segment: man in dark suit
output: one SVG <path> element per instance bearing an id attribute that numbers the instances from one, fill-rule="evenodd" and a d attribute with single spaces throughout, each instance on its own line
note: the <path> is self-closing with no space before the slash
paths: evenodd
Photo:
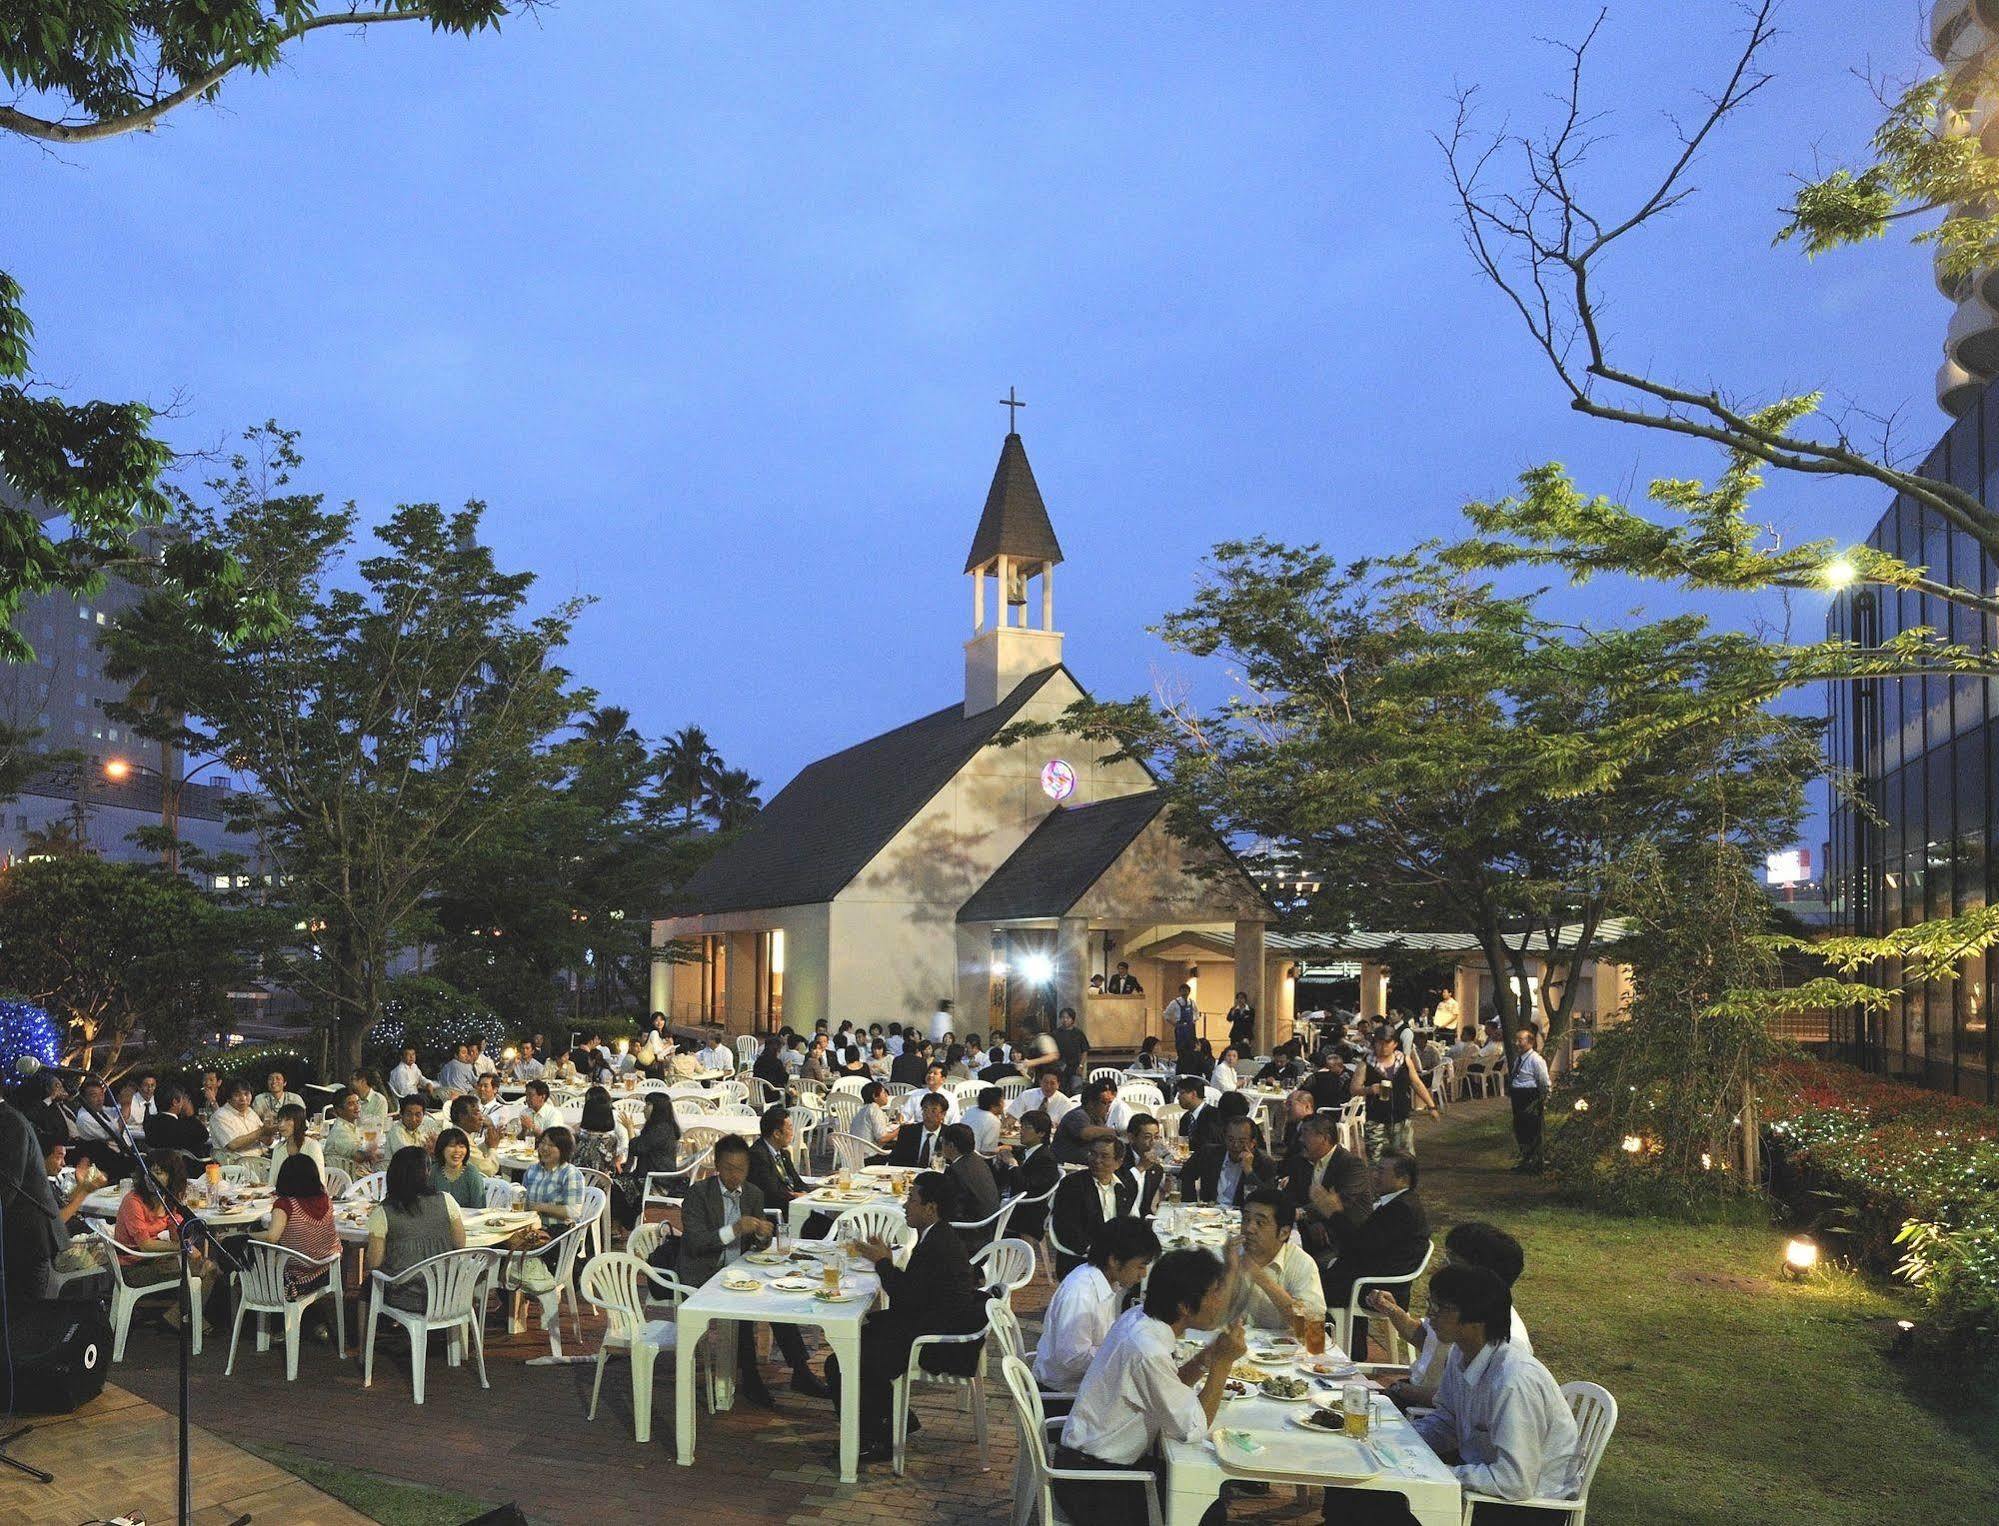
<path id="1" fill-rule="evenodd" d="M 811 1189 L 794 1166 L 789 1151 L 795 1141 L 795 1127 L 785 1104 L 773 1104 L 759 1116 L 760 1138 L 750 1147 L 749 1183 L 760 1191 L 765 1208 L 776 1222 L 786 1222 L 792 1200 Z M 801 1226 L 802 1237 L 820 1238 L 831 1228 L 830 1216 L 814 1213 Z"/>
<path id="2" fill-rule="evenodd" d="M 962 1122 L 945 1126 L 941 1136 L 941 1158 L 944 1163 L 944 1173 L 953 1183 L 958 1197 L 956 1222 L 966 1224 L 988 1219 L 1000 1210 L 1000 1191 L 991 1168 L 985 1159 L 978 1155 L 971 1128 Z"/>
<path id="3" fill-rule="evenodd" d="M 1223 1146 L 1211 1149 L 1189 1161 L 1188 1170 L 1190 1199 L 1239 1209 L 1250 1193 L 1279 1179 L 1278 1167 L 1271 1157 L 1256 1146 L 1256 1125 L 1246 1115 L 1229 1119 Z"/>
<path id="4" fill-rule="evenodd" d="M 1413 1157 L 1391 1151 L 1383 1155 L 1375 1166 L 1375 1203 L 1366 1221 L 1342 1234 L 1337 1259 L 1325 1269 L 1323 1282 L 1328 1310 L 1345 1308 L 1355 1287 L 1373 1278 L 1403 1276 L 1417 1269 L 1430 1249 L 1428 1216 L 1417 1191 L 1418 1167 Z M 1366 1360 L 1366 1321 L 1357 1319 L 1349 1340 L 1350 1354 L 1356 1362 Z M 1408 1307 L 1408 1284 L 1390 1289 L 1398 1304 Z"/>
<path id="5" fill-rule="evenodd" d="M 1086 1170 L 1071 1173 L 1060 1182 L 1052 1199 L 1050 1213 L 1053 1235 L 1061 1248 L 1057 1252 L 1058 1280 L 1084 1261 L 1097 1229 L 1110 1219 L 1131 1214 L 1136 1198 L 1135 1189 L 1119 1174 L 1125 1149 L 1115 1137 L 1092 1142 Z"/>
<path id="6" fill-rule="evenodd" d="M 998 1172 L 1003 1191 L 1026 1198 L 1038 1198 L 1050 1192 L 1062 1178 L 1062 1170 L 1048 1144 L 1053 1125 L 1045 1111 L 1035 1107 L 1019 1117 L 1020 1144 L 1017 1152 L 1001 1149 Z M 1049 1203 L 1021 1204 L 1009 1222 L 1009 1236 L 1033 1242 L 1041 1238 L 1049 1213 Z"/>
<path id="7" fill-rule="evenodd" d="M 869 1316 L 862 1328 L 859 1372 L 860 1462 L 885 1462 L 892 1457 L 892 1384 L 906 1371 L 912 1344 L 920 1334 L 971 1334 L 984 1328 L 987 1306 L 960 1238 L 946 1221 L 956 1210 L 954 1187 L 942 1172 L 925 1172 L 913 1181 L 904 1208 L 906 1223 L 919 1237 L 903 1268 L 896 1267 L 889 1244 L 879 1241 L 854 1241 L 852 1248 L 873 1263 L 890 1306 Z M 921 1363 L 928 1370 L 967 1376 L 976 1370 L 983 1354 L 983 1342 L 969 1342 L 927 1349 Z M 839 1405 L 840 1375 L 837 1356 L 828 1356 L 825 1381 Z"/>
<path id="8" fill-rule="evenodd" d="M 1134 1191 L 1134 1214 L 1150 1219 L 1164 1193 L 1166 1184 L 1165 1168 L 1158 1158 L 1161 1131 L 1157 1120 L 1149 1114 L 1139 1113 L 1129 1120 L 1126 1131 L 1126 1160 L 1119 1175 Z"/>
<path id="9" fill-rule="evenodd" d="M 1183 1111 L 1177 1125 L 1179 1137 L 1187 1141 L 1192 1152 L 1199 1152 L 1222 1144 L 1225 1120 L 1208 1100 L 1206 1083 L 1196 1076 L 1183 1076 L 1177 1083 L 1177 1099 Z"/>
<path id="10" fill-rule="evenodd" d="M 700 1286 L 744 1252 L 766 1246 L 776 1233 L 776 1221 L 767 1214 L 761 1190 L 749 1181 L 752 1150 L 739 1136 L 723 1135 L 712 1152 L 715 1174 L 694 1183 L 683 1197 L 679 1279 L 691 1288 Z M 773 1327 L 774 1343 L 791 1367 L 793 1389 L 810 1397 L 826 1397 L 826 1390 L 810 1368 L 802 1337 L 796 1325 L 780 1324 Z M 768 1410 L 775 1404 L 758 1366 L 753 1322 L 738 1322 L 739 1388 L 750 1402 Z"/>
<path id="11" fill-rule="evenodd" d="M 1303 1082 L 1303 1089 L 1310 1093 L 1316 1109 L 1337 1109 L 1349 1099 L 1351 1078 L 1344 1060 L 1337 1049 L 1327 1045 L 1319 1051 L 1315 1071 Z"/>
<path id="12" fill-rule="evenodd" d="M 920 1108 L 920 1124 L 903 1123 L 886 1159 L 889 1165 L 922 1169 L 936 1169 L 943 1165 L 940 1150 L 948 1105 L 947 1099 L 937 1092 L 923 1096 Z"/>
<path id="13" fill-rule="evenodd" d="M 1299 1125 L 1300 1153 L 1289 1162 L 1285 1190 L 1297 1216 L 1299 1243 L 1323 1269 L 1337 1256 L 1345 1235 L 1363 1225 L 1373 1212 L 1375 1195 L 1368 1164 L 1338 1144 L 1337 1114 L 1317 1112 Z"/>
<path id="14" fill-rule="evenodd" d="M 906 1039 L 902 1053 L 893 1060 L 890 1070 L 890 1082 L 920 1087 L 924 1081 L 931 1046 L 928 1041 L 912 1036 Z"/>
<path id="15" fill-rule="evenodd" d="M 144 1136 L 148 1149 L 164 1148 L 180 1150 L 200 1158 L 206 1158 L 210 1152 L 209 1130 L 196 1116 L 194 1102 L 184 1086 L 171 1083 L 160 1091 L 158 1109 L 145 1119 Z"/>

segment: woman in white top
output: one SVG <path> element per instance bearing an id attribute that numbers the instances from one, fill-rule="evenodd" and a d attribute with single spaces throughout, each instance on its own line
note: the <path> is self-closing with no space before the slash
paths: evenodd
<path id="1" fill-rule="evenodd" d="M 1236 1046 L 1228 1045 L 1222 1052 L 1209 1078 L 1212 1085 L 1224 1092 L 1238 1091 L 1241 1083 L 1239 1074 L 1240 1052 Z"/>
<path id="2" fill-rule="evenodd" d="M 1057 1288 L 1047 1308 L 1033 1366 L 1038 1385 L 1051 1394 L 1069 1394 L 1078 1389 L 1089 1366 L 1117 1318 L 1129 1291 L 1143 1280 L 1148 1266 L 1161 1252 L 1157 1238 L 1147 1220 L 1128 1215 L 1110 1220 L 1093 1236 L 1087 1261 L 1070 1272 Z"/>
<path id="3" fill-rule="evenodd" d="M 1175 1344 L 1189 1327 L 1214 1328 L 1223 1324 L 1231 1281 L 1221 1261 L 1206 1250 L 1187 1249 L 1164 1254 L 1152 1269 L 1142 1306 L 1119 1316 L 1090 1365 L 1064 1427 L 1054 1461 L 1059 1468 L 1093 1470 L 1156 1466 L 1156 1447 L 1163 1437 L 1192 1444 L 1205 1440 L 1218 1414 L 1230 1370 L 1247 1348 L 1241 1323 L 1229 1323 L 1204 1347 L 1183 1363 L 1175 1360 Z M 1149 1516 L 1142 1488 L 1130 1484 L 1065 1479 L 1055 1483 L 1055 1495 L 1068 1518 L 1095 1526 L 1146 1526 Z"/>
<path id="4" fill-rule="evenodd" d="M 275 1187 L 279 1170 L 284 1161 L 295 1155 L 304 1155 L 312 1160 L 323 1176 L 325 1163 L 321 1142 L 309 1136 L 307 1114 L 302 1104 L 290 1103 L 280 1109 L 275 1121 L 277 1133 L 272 1144 L 267 1182 Z"/>

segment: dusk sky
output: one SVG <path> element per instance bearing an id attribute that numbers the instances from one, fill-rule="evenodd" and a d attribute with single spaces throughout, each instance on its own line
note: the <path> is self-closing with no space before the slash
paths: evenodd
<path id="1" fill-rule="evenodd" d="M 536 570 L 544 597 L 595 595 L 568 660 L 651 737 L 695 721 L 772 791 L 808 760 L 959 698 L 970 601 L 960 570 L 1006 425 L 996 399 L 1019 387 L 1024 440 L 1068 558 L 1055 583 L 1070 665 L 1100 696 L 1139 693 L 1175 662 L 1145 628 L 1188 598 L 1212 542 L 1254 532 L 1362 555 L 1453 532 L 1464 500 L 1503 493 L 1524 466 L 1556 457 L 1603 491 L 1667 472 L 1710 473 L 1713 458 L 1572 416 L 1520 327 L 1463 254 L 1437 146 L 1458 83 L 1483 86 L 1489 121 L 1542 122 L 1562 59 L 1535 36 L 1579 36 L 1597 3 L 1208 7 L 710 6 L 568 2 L 471 42 L 404 26 L 308 40 L 276 76 L 232 78 L 217 108 L 183 110 L 160 131 L 54 155 L 7 137 L 8 257 L 37 325 L 37 371 L 83 397 L 186 398 L 175 440 L 209 446 L 268 416 L 303 431 L 308 485 L 378 516 L 397 501 L 487 499 L 487 535 L 503 566 Z M 1857 151 L 1879 113 L 1856 68 L 1907 78 L 1925 69 L 1919 4 L 1791 0 L 1770 63 L 1779 75 L 1702 162 L 1702 197 L 1613 267 L 1609 325 L 1627 361 L 1756 393 L 1821 386 L 1902 421 L 1902 443 L 1919 453 L 1943 430 L 1930 390 L 1947 314 L 1922 251 L 1891 243 L 1811 264 L 1770 242 L 1792 174 Z M 1589 87 L 1610 134 L 1595 169 L 1612 205 L 1672 146 L 1662 109 L 1688 112 L 1733 56 L 1743 18 L 1730 0 L 1614 6 Z M 1779 481 L 1767 500 L 1791 536 L 1864 537 L 1883 495 Z M 1675 605 L 1669 590 L 1599 587 L 1576 603 L 1599 618 Z M 1802 634 L 1821 630 L 1822 604 L 1798 604 Z"/>

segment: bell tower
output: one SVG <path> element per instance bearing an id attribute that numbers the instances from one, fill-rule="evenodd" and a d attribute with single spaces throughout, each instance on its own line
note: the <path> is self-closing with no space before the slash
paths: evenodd
<path id="1" fill-rule="evenodd" d="M 1006 437 L 965 568 L 973 589 L 973 635 L 966 643 L 966 715 L 977 714 L 1000 703 L 1022 679 L 1062 661 L 1062 635 L 1054 626 L 1053 568 L 1063 557 L 1018 433 L 1011 430 Z M 990 621 L 987 600 L 989 579 L 993 587 Z M 1025 406 L 1009 394 L 1008 408 Z"/>

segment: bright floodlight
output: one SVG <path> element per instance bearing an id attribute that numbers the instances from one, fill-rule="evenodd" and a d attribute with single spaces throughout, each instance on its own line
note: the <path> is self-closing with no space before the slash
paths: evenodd
<path id="1" fill-rule="evenodd" d="M 1834 590 L 1840 590 L 1854 582 L 1858 575 L 1857 570 L 1849 559 L 1842 556 L 1826 564 L 1822 575 L 1827 586 Z"/>
<path id="2" fill-rule="evenodd" d="M 131 773 L 131 765 L 125 760 L 114 758 L 104 761 L 103 770 L 107 777 L 113 780 L 123 780 Z"/>
<path id="3" fill-rule="evenodd" d="M 1044 954 L 1028 955 L 1023 962 L 1023 971 L 1029 981 L 1036 984 L 1046 984 L 1053 980 L 1054 962 L 1052 958 Z"/>

